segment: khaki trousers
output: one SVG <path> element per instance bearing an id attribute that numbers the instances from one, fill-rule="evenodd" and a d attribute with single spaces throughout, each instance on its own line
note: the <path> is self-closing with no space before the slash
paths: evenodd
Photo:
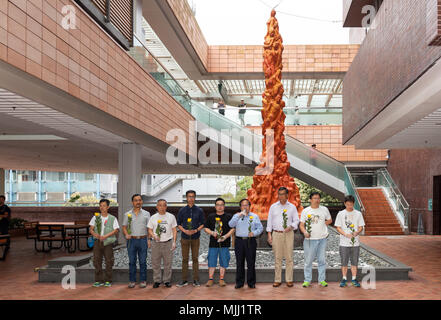
<path id="1" fill-rule="evenodd" d="M 287 233 L 272 232 L 272 246 L 275 258 L 275 278 L 274 282 L 282 283 L 282 278 L 281 276 L 282 272 L 282 261 L 284 258 L 286 262 L 285 277 L 285 282 L 293 282 L 293 255 L 294 235 L 294 231 L 292 231 Z"/>
<path id="2" fill-rule="evenodd" d="M 152 241 L 152 258 L 153 280 L 154 282 L 161 283 L 161 260 L 162 258 L 164 268 L 163 281 L 164 283 L 171 282 L 172 268 L 172 263 L 173 253 L 172 248 L 173 240 L 165 242 L 160 242 Z"/>

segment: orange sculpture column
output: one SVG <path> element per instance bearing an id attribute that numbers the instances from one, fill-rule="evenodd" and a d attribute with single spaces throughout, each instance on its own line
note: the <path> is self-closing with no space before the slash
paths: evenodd
<path id="1" fill-rule="evenodd" d="M 286 117 L 283 111 L 285 104 L 283 97 L 284 89 L 281 82 L 282 72 L 282 65 L 283 41 L 279 31 L 278 20 L 275 18 L 276 12 L 272 9 L 271 17 L 267 23 L 268 29 L 264 45 L 264 61 L 263 66 L 265 77 L 266 89 L 262 96 L 263 100 L 262 119 L 263 117 L 262 131 L 263 137 L 263 150 L 260 159 L 261 163 L 255 169 L 252 187 L 247 191 L 248 197 L 252 204 L 251 211 L 259 215 L 261 220 L 267 220 L 269 209 L 272 204 L 278 201 L 278 189 L 283 186 L 289 190 L 289 197 L 288 201 L 294 204 L 300 213 L 302 209 L 299 191 L 294 179 L 287 173 L 290 166 L 285 149 L 286 145 L 284 134 L 285 127 L 284 122 Z M 267 154 L 266 139 L 268 135 L 271 138 L 275 153 Z M 262 174 L 266 168 L 271 168 L 272 173 L 266 174 Z"/>

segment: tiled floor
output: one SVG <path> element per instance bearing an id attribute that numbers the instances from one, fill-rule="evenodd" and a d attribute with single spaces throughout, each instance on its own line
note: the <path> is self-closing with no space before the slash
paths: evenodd
<path id="1" fill-rule="evenodd" d="M 271 284 L 257 284 L 257 289 L 253 290 L 246 287 L 238 290 L 234 289 L 234 284 L 230 284 L 224 288 L 215 287 L 209 288 L 202 286 L 196 289 L 191 286 L 180 288 L 175 287 L 168 289 L 164 288 L 152 289 L 151 284 L 145 289 L 128 289 L 125 284 L 116 284 L 110 288 L 93 288 L 88 284 L 78 284 L 75 290 L 64 290 L 60 284 L 52 284 L 38 283 L 38 273 L 34 272 L 34 268 L 44 265 L 50 258 L 67 255 L 62 251 L 56 250 L 52 253 L 48 254 L 34 252 L 32 243 L 23 238 L 13 238 L 12 247 L 6 261 L 0 261 L 0 299 L 168 299 L 178 299 L 182 300 L 195 299 L 237 300 L 244 299 L 250 300 L 271 299 L 376 299 L 441 299 L 441 236 L 413 236 L 393 236 L 363 237 L 362 242 L 412 267 L 414 271 L 410 273 L 411 280 L 405 281 L 377 281 L 375 290 L 368 290 L 352 288 L 339 288 L 337 283 L 330 283 L 329 288 L 320 288 L 315 284 L 310 288 L 304 289 L 297 282 L 293 288 L 288 288 L 284 285 L 279 288 L 273 288 Z"/>

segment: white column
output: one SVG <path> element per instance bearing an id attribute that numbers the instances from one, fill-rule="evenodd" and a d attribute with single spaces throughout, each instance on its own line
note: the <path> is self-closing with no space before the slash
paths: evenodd
<path id="1" fill-rule="evenodd" d="M 5 195 L 5 170 L 2 168 L 0 168 L 0 195 Z"/>
<path id="2" fill-rule="evenodd" d="M 141 179 L 142 175 L 141 168 L 141 146 L 134 143 L 122 143 L 119 148 L 119 162 L 118 164 L 119 172 L 117 189 L 118 211 L 118 219 L 121 227 L 119 235 L 119 243 L 123 243 L 125 242 L 122 230 L 123 214 L 132 208 L 131 198 L 133 194 L 141 194 Z"/>

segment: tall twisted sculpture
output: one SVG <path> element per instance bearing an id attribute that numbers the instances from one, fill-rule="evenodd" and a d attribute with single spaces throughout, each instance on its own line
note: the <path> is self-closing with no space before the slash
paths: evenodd
<path id="1" fill-rule="evenodd" d="M 279 27 L 277 19 L 275 18 L 276 12 L 272 9 L 271 17 L 267 23 L 268 31 L 265 38 L 264 49 L 264 61 L 263 66 L 265 77 L 266 89 L 262 96 L 263 100 L 262 118 L 263 118 L 262 132 L 263 136 L 263 150 L 260 159 L 260 164 L 256 167 L 252 187 L 247 191 L 248 197 L 252 204 L 251 211 L 259 215 L 262 220 L 267 220 L 269 209 L 272 204 L 278 201 L 278 189 L 283 186 L 289 190 L 289 197 L 288 201 L 295 204 L 300 214 L 302 209 L 299 191 L 294 179 L 287 173 L 290 166 L 287 158 L 287 154 L 285 149 L 286 145 L 284 134 L 285 127 L 284 122 L 286 117 L 283 111 L 286 103 L 282 100 L 284 91 L 281 81 L 282 71 L 282 54 L 284 49 L 282 37 L 279 32 Z M 267 136 L 271 145 L 267 146 Z M 274 152 L 266 152 L 269 150 L 274 150 Z"/>

